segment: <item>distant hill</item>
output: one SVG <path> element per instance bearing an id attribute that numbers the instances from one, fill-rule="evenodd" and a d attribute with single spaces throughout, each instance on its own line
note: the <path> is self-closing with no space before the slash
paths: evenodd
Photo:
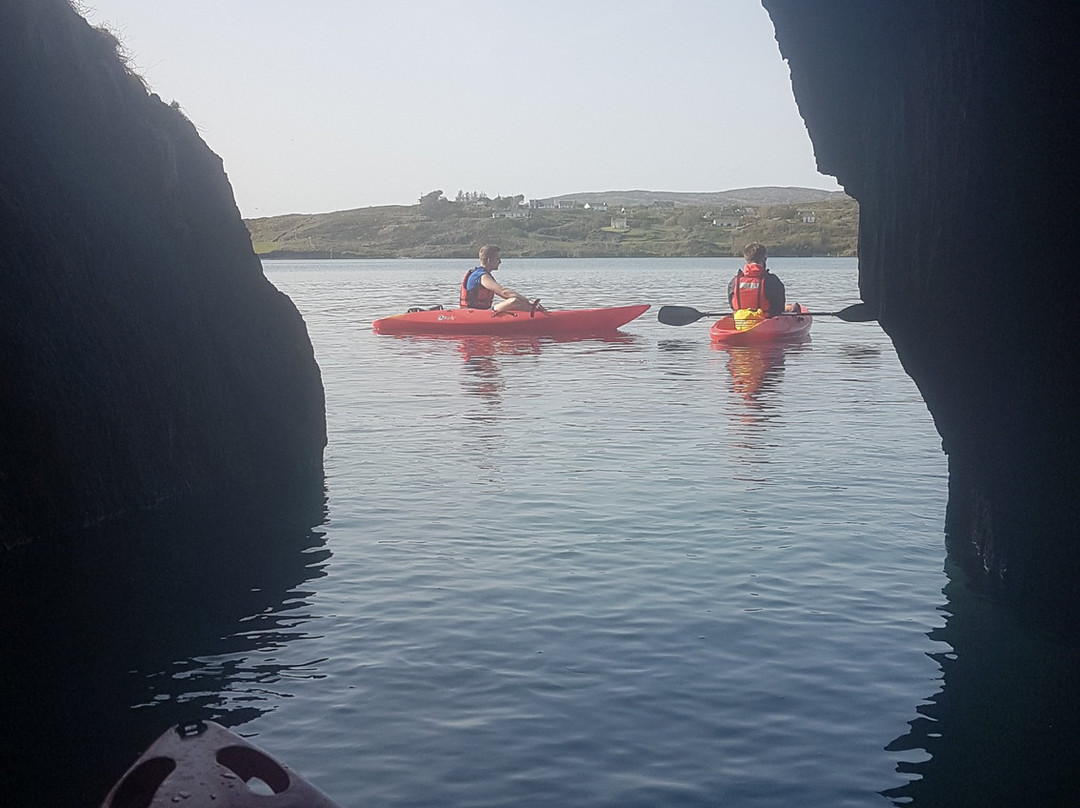
<path id="1" fill-rule="evenodd" d="M 425 195 L 416 205 L 372 207 L 318 214 L 294 214 L 245 220 L 255 251 L 264 258 L 475 258 L 479 244 L 498 243 L 506 257 L 566 258 L 585 257 L 686 257 L 738 255 L 743 244 L 754 240 L 767 244 L 772 255 L 857 255 L 858 204 L 844 193 L 804 188 L 751 188 L 709 193 L 619 191 L 570 194 L 522 203 L 523 197 L 489 199 L 482 196 L 450 202 L 437 191 Z"/>
<path id="2" fill-rule="evenodd" d="M 679 192 L 636 190 L 593 192 L 561 195 L 534 201 L 559 203 L 576 202 L 592 204 L 603 203 L 622 206 L 647 206 L 659 203 L 673 204 L 677 206 L 699 206 L 776 205 L 824 202 L 833 199 L 847 198 L 845 192 L 798 187 L 779 187 L 771 186 L 711 192 Z"/>

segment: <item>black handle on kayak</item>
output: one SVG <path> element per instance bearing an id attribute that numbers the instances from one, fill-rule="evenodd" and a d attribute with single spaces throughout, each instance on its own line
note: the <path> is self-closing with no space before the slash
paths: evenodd
<path id="1" fill-rule="evenodd" d="M 691 307 L 683 306 L 663 306 L 658 310 L 657 317 L 658 321 L 666 325 L 679 326 L 690 324 L 706 317 L 724 317 L 732 312 L 717 313 L 713 312 L 703 312 Z M 803 316 L 822 317 L 827 316 L 836 317 L 847 322 L 871 322 L 876 320 L 877 316 L 867 303 L 856 303 L 837 312 L 784 312 L 777 316 Z"/>

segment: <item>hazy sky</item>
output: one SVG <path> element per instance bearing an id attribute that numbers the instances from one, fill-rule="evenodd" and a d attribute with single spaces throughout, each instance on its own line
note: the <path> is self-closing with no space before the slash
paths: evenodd
<path id="1" fill-rule="evenodd" d="M 792 97 L 787 65 L 781 59 L 768 16 L 757 0 L 354 0 L 80 0 L 87 20 L 109 27 L 123 41 L 135 69 L 166 102 L 177 101 L 224 164 L 243 217 L 320 212 L 387 204 L 410 204 L 436 188 L 453 200 L 459 190 L 531 198 L 605 190 L 713 191 L 769 185 L 839 188 L 834 179 L 817 173 L 811 144 Z"/>

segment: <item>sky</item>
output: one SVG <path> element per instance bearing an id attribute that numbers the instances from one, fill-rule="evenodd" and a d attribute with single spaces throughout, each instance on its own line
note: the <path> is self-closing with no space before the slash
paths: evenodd
<path id="1" fill-rule="evenodd" d="M 703 192 L 776 185 L 839 189 L 834 178 L 818 174 L 810 140 L 793 98 L 787 64 L 782 60 L 768 15 L 757 0 L 552 0 L 182 0 L 76 0 L 86 20 L 116 33 L 133 68 L 166 103 L 177 102 L 211 149 L 222 158 L 243 218 L 325 212 L 380 205 L 410 205 L 435 189 L 453 200 L 459 191 L 532 198 L 616 190 Z"/>

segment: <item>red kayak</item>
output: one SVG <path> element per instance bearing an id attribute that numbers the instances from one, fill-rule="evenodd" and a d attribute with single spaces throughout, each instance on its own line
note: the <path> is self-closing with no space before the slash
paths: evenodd
<path id="1" fill-rule="evenodd" d="M 198 721 L 175 726 L 157 739 L 109 792 L 100 808 L 257 808 L 340 808 L 337 804 L 286 766 L 277 762 L 264 752 L 220 725 L 210 721 Z"/>
<path id="2" fill-rule="evenodd" d="M 796 310 L 758 321 L 745 321 L 739 324 L 732 315 L 725 316 L 713 324 L 710 330 L 711 342 L 733 345 L 755 344 L 791 340 L 805 336 L 810 330 L 813 320 L 807 310 L 800 304 L 795 304 Z"/>
<path id="3" fill-rule="evenodd" d="M 559 310 L 513 311 L 494 313 L 490 310 L 459 308 L 412 310 L 408 312 L 378 319 L 373 322 L 373 332 L 381 334 L 450 335 L 476 335 L 583 336 L 611 333 L 650 309 L 648 304 L 626 306 L 572 310 Z"/>

